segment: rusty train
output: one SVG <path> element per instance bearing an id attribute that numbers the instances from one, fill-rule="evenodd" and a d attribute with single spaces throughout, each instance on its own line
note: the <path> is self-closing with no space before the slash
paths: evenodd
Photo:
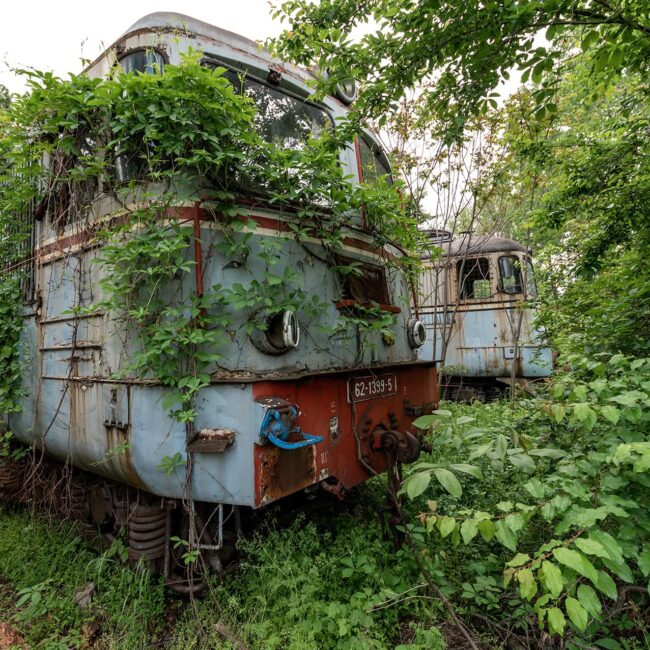
<path id="1" fill-rule="evenodd" d="M 544 332 L 534 323 L 539 310 L 533 305 L 537 295 L 533 275 L 531 250 L 519 243 L 502 237 L 467 232 L 456 236 L 444 230 L 432 230 L 427 233 L 434 255 L 429 251 L 423 257 L 423 271 L 420 277 L 420 296 L 419 315 L 428 333 L 426 343 L 418 350 L 419 358 L 436 361 L 440 372 L 441 396 L 447 399 L 459 399 L 465 401 L 499 398 L 506 387 L 515 383 L 525 388 L 532 382 L 550 376 L 552 369 L 552 351 L 544 341 Z"/>
<path id="2" fill-rule="evenodd" d="M 393 337 L 377 338 L 373 345 L 360 348 L 355 334 L 318 340 L 318 332 L 302 337 L 303 314 L 287 311 L 272 316 L 265 331 L 250 337 L 242 327 L 233 327 L 232 344 L 198 396 L 194 438 L 188 441 L 186 428 L 162 406 L 169 389 L 149 379 L 127 376 L 115 379 L 126 360 L 119 325 L 112 314 L 82 309 L 98 299 L 101 267 L 91 262 L 99 253 L 92 222 L 118 208 L 105 204 L 85 221 L 56 226 L 48 210 L 33 221 L 32 258 L 21 343 L 23 378 L 21 411 L 8 417 L 9 428 L 19 441 L 57 461 L 49 476 L 35 476 L 41 496 L 55 496 L 54 484 L 66 487 L 55 499 L 110 539 L 122 531 L 131 559 L 144 559 L 164 574 L 170 586 L 180 591 L 198 591 L 203 582 L 189 575 L 170 538 L 182 538 L 217 573 L 231 558 L 242 509 L 256 510 L 292 494 L 321 487 L 338 494 L 383 471 L 394 461 L 414 461 L 421 445 L 411 426 L 414 418 L 437 407 L 436 363 L 418 361 L 418 348 L 424 344 L 423 324 L 414 316 L 406 277 L 398 265 L 386 266 L 386 253 L 397 260 L 406 254 L 395 245 L 377 249 L 360 216 L 350 218 L 341 249 L 346 258 L 355 262 L 361 274 L 353 287 L 344 287 L 331 269 L 317 259 L 305 263 L 305 251 L 292 234 L 290 217 L 259 197 L 255 205 L 241 203 L 252 252 L 258 252 L 264 240 L 274 239 L 282 254 L 281 265 L 301 269 L 303 290 L 327 301 L 326 325 L 335 324 L 342 311 L 371 300 L 393 315 Z M 139 20 L 85 70 L 92 77 L 108 75 L 115 65 L 145 74 L 176 64 L 189 47 L 203 53 L 205 65 L 222 67 L 260 103 L 259 124 L 283 136 L 288 147 L 345 114 L 354 98 L 354 85 L 345 83 L 319 103 L 309 101 L 311 72 L 276 61 L 251 41 L 188 16 L 157 12 Z M 195 226 L 204 284 L 228 286 L 244 281 L 244 270 L 219 253 L 220 232 L 207 210 L 178 202 L 176 218 Z M 390 174 L 389 162 L 369 132 L 340 151 L 340 163 L 353 184 L 375 174 Z M 5 497 L 16 491 L 18 483 L 6 466 L 0 472 Z M 170 471 L 160 471 L 164 457 L 183 459 Z"/>

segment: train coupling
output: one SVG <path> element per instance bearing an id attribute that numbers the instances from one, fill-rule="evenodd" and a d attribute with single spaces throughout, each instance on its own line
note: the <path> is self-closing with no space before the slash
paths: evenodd
<path id="1" fill-rule="evenodd" d="M 371 436 L 371 450 L 378 452 L 383 452 L 392 458 L 402 463 L 413 463 L 418 459 L 421 451 L 421 442 L 417 436 L 407 431 L 391 430 L 387 430 L 382 427 L 376 427 Z"/>

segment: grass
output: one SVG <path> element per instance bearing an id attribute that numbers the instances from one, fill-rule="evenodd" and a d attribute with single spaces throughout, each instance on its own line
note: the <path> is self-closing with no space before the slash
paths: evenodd
<path id="1" fill-rule="evenodd" d="M 89 547 L 74 526 L 22 510 L 0 509 L 0 620 L 20 631 L 30 648 L 88 647 L 90 633 L 96 632 L 93 648 L 160 648 L 179 649 L 235 648 L 239 642 L 247 648 L 301 650 L 336 648 L 444 648 L 435 620 L 442 618 L 436 601 L 413 599 L 384 608 L 385 600 L 420 583 L 413 559 L 384 539 L 377 514 L 384 505 L 380 480 L 360 489 L 350 503 L 334 515 L 329 510 L 307 516 L 301 514 L 289 527 L 279 527 L 270 516 L 253 537 L 241 542 L 242 561 L 236 573 L 212 584 L 207 594 L 191 603 L 166 593 L 159 581 L 143 571 L 124 565 L 113 550 L 101 554 Z M 74 596 L 90 582 L 94 584 L 93 600 L 87 609 L 80 609 Z"/>
<path id="2" fill-rule="evenodd" d="M 113 647 L 131 648 L 146 647 L 162 633 L 165 607 L 164 591 L 161 585 L 144 571 L 135 571 L 122 564 L 114 554 L 99 554 L 89 547 L 72 525 L 58 524 L 43 516 L 37 516 L 25 511 L 0 509 L 0 577 L 5 583 L 0 602 L 1 618 L 20 630 L 30 647 L 54 648 L 81 647 L 96 624 L 100 631 L 108 631 Z M 75 602 L 75 595 L 92 581 L 94 587 L 92 600 L 89 608 L 83 609 Z"/>

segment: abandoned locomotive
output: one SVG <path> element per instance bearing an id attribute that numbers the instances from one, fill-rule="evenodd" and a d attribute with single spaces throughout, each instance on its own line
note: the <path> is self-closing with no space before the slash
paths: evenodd
<path id="1" fill-rule="evenodd" d="M 500 396 L 507 385 L 519 384 L 525 387 L 532 381 L 550 376 L 552 368 L 552 352 L 543 339 L 543 332 L 534 324 L 538 311 L 534 304 L 536 289 L 533 277 L 531 251 L 516 241 L 496 236 L 467 232 L 455 237 L 447 231 L 433 230 L 428 233 L 432 250 L 442 250 L 439 256 L 427 254 L 423 257 L 423 268 L 420 281 L 420 315 L 428 333 L 427 342 L 417 351 L 422 360 L 437 360 L 441 377 L 441 394 L 445 399 L 484 400 Z"/>
<path id="2" fill-rule="evenodd" d="M 375 242 L 361 215 L 352 215 L 342 233 L 334 264 L 308 223 L 298 223 L 289 209 L 278 209 L 259 186 L 252 192 L 238 191 L 238 236 L 245 237 L 248 261 L 234 253 L 222 222 L 211 208 L 210 188 L 203 187 L 200 201 L 189 187 L 160 218 L 161 232 L 170 222 L 191 229 L 190 245 L 180 255 L 193 269 L 180 291 L 200 299 L 206 285 L 224 292 L 248 286 L 249 268 L 272 250 L 276 257 L 275 278 L 297 270 L 302 294 L 318 296 L 324 307 L 316 323 L 299 308 L 256 308 L 257 327 L 249 328 L 250 310 L 233 310 L 219 360 L 208 365 L 208 382 L 197 391 L 191 422 L 174 417 L 166 405 L 174 391 L 151 374 L 139 375 L 128 367 L 138 345 L 137 337 L 110 310 L 98 308 L 107 267 L 92 262 L 102 256 L 103 243 L 96 233 L 136 210 L 145 193 L 132 194 L 128 207 L 106 196 L 91 201 L 83 219 L 60 220 L 61 194 L 33 217 L 21 347 L 23 382 L 20 410 L 9 417 L 9 427 L 17 439 L 60 463 L 53 473 L 72 472 L 58 501 L 111 537 L 123 529 L 130 557 L 151 560 L 178 591 L 197 590 L 170 538 L 181 539 L 218 573 L 228 559 L 239 507 L 259 508 L 288 495 L 319 486 L 337 494 L 386 469 L 388 463 L 417 459 L 420 440 L 410 429 L 413 418 L 436 407 L 437 387 L 435 364 L 417 363 L 417 348 L 424 343 L 421 323 L 412 315 L 406 276 L 398 263 L 405 253 L 396 245 Z M 164 75 L 190 48 L 201 52 L 203 65 L 227 77 L 236 91 L 251 98 L 257 107 L 256 128 L 279 148 L 298 147 L 344 117 L 354 96 L 353 84 L 340 84 L 335 95 L 314 103 L 310 99 L 312 72 L 279 63 L 248 40 L 186 16 L 157 12 L 138 21 L 85 71 L 90 78 L 105 78 L 118 66 L 128 73 Z M 371 134 L 339 150 L 339 165 L 354 184 L 390 172 L 388 161 Z M 370 304 L 375 314 L 389 315 L 390 325 L 361 334 L 363 312 Z M 128 161 L 116 160 L 117 182 L 133 173 Z M 3 483 L 5 496 L 18 489 L 13 477 Z M 53 492 L 54 483 L 42 478 L 41 493 Z M 335 265 L 354 269 L 347 277 L 336 272 Z"/>

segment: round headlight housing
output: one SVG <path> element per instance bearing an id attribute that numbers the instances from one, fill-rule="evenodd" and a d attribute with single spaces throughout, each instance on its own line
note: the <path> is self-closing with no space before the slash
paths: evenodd
<path id="1" fill-rule="evenodd" d="M 295 312 L 289 310 L 285 310 L 266 316 L 266 330 L 255 330 L 251 335 L 251 339 L 254 345 L 262 352 L 275 355 L 282 354 L 298 347 L 300 340 L 300 326 L 297 318 Z"/>
<path id="2" fill-rule="evenodd" d="M 419 320 L 415 318 L 411 318 L 407 324 L 407 334 L 409 345 L 413 348 L 419 348 L 423 346 L 427 338 L 426 330 L 424 324 Z"/>
<path id="3" fill-rule="evenodd" d="M 357 96 L 357 82 L 353 79 L 348 79 L 337 84 L 335 90 L 336 97 L 342 102 L 347 105 L 349 105 L 354 102 Z"/>

